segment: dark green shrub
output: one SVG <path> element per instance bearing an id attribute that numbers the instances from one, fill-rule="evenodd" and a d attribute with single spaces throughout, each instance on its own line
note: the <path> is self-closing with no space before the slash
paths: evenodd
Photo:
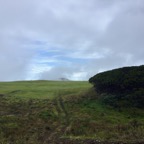
<path id="1" fill-rule="evenodd" d="M 102 92 L 111 93 L 128 92 L 129 92 L 134 89 L 140 88 L 144 88 L 144 66 L 138 66 L 140 67 L 135 66 L 133 67 L 126 67 L 113 70 L 100 73 L 94 76 L 89 79 L 89 82 L 93 84 L 97 91 L 101 93 Z"/>
<path id="2" fill-rule="evenodd" d="M 119 105 L 121 102 L 121 105 L 124 105 L 138 107 L 144 107 L 144 65 L 141 66 L 125 67 L 108 71 L 100 73 L 90 78 L 89 81 L 91 83 L 95 86 L 94 87 L 98 93 L 105 93 L 112 96 L 110 96 L 104 98 L 106 103 L 108 103 L 111 105 Z"/>
<path id="3" fill-rule="evenodd" d="M 134 91 L 131 91 L 133 92 L 127 95 L 126 96 L 126 100 L 130 102 L 128 103 L 132 104 L 130 105 L 134 107 L 139 107 L 140 108 L 144 107 L 144 88 L 139 88 L 141 89 L 138 89 Z"/>

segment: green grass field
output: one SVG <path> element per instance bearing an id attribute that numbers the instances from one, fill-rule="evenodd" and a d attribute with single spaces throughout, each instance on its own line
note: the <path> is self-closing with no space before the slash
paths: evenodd
<path id="1" fill-rule="evenodd" d="M 89 143 L 93 142 L 97 143 L 98 141 L 107 143 L 110 142 L 117 143 L 115 142 L 136 143 L 144 143 L 144 111 L 141 109 L 132 108 L 122 109 L 114 109 L 111 107 L 104 105 L 99 97 L 92 87 L 88 82 L 58 81 L 20 81 L 18 82 L 1 82 L 0 85 L 0 144 L 47 144 L 58 143 L 58 142 L 71 144 L 72 143 L 76 144 L 79 143 Z"/>
<path id="2" fill-rule="evenodd" d="M 91 85 L 87 82 L 79 82 L 65 81 L 67 82 L 59 81 L 20 81 L 18 82 L 1 82 L 0 85 L 0 93 L 1 93 L 13 96 L 13 97 L 23 99 L 50 99 L 56 97 L 58 93 L 62 93 L 65 95 L 73 94 L 79 92 L 84 91 L 91 87 Z"/>

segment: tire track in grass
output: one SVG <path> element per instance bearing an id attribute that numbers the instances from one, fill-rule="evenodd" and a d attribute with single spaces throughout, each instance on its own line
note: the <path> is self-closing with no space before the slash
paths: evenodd
<path id="1" fill-rule="evenodd" d="M 69 115 L 69 114 L 66 108 L 65 107 L 64 101 L 63 100 L 61 96 L 59 96 L 58 99 L 58 101 L 60 108 L 64 114 L 64 115 L 66 122 L 67 127 L 68 126 L 70 122 Z"/>
<path id="2" fill-rule="evenodd" d="M 53 130 L 55 131 L 51 133 L 47 140 L 47 142 L 49 142 L 53 143 L 59 139 L 60 139 L 61 135 L 65 132 L 66 128 L 68 127 L 70 123 L 69 114 L 66 108 L 62 97 L 60 96 L 62 95 L 58 95 L 58 97 L 53 100 L 53 103 L 57 112 L 59 119 L 59 121 L 61 121 L 60 123 L 64 121 L 64 126 L 61 125 L 61 124 L 55 128 L 57 129 Z"/>

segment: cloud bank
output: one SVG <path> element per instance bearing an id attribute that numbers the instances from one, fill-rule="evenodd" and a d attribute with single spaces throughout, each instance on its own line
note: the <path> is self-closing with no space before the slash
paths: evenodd
<path id="1" fill-rule="evenodd" d="M 144 40 L 143 42 L 144 34 L 144 0 L 93 0 L 47 0 L 12 0 L 14 1 L 6 0 L 4 1 L 0 0 L 0 81 L 28 80 L 43 79 L 56 80 L 63 77 L 73 80 L 88 80 L 88 78 L 99 72 L 119 67 L 133 65 L 139 65 L 144 64 Z"/>

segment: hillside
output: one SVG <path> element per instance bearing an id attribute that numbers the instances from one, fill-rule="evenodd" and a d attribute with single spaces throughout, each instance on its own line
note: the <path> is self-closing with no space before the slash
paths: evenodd
<path id="1" fill-rule="evenodd" d="M 121 109 L 120 111 L 104 104 L 99 98 L 99 94 L 96 93 L 92 85 L 87 82 L 58 81 L 57 81 L 23 81 L 19 82 L 1 82 L 0 85 L 0 143 L 5 144 L 61 144 L 100 144 L 104 143 L 108 144 L 115 143 L 113 144 L 124 143 L 144 143 L 144 111 L 135 107 Z"/>

